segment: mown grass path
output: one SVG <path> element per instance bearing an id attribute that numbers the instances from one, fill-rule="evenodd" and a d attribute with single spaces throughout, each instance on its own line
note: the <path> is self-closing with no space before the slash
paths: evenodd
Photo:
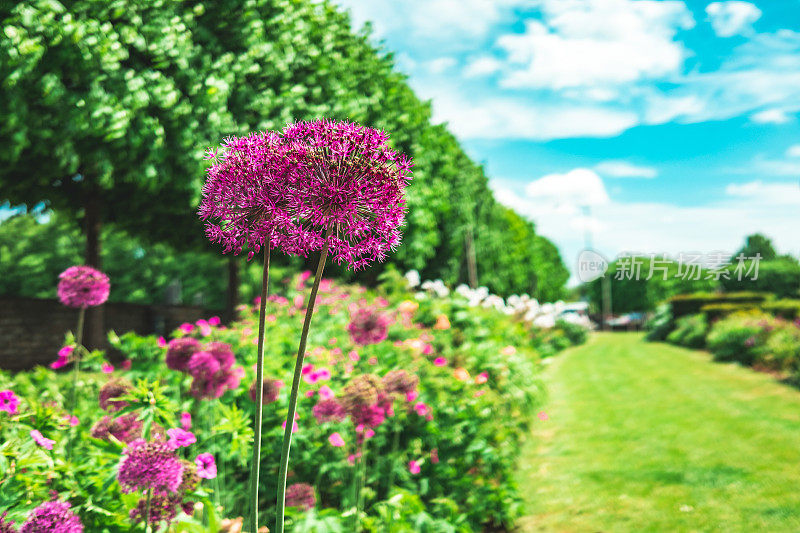
<path id="1" fill-rule="evenodd" d="M 712 362 L 708 354 L 645 341 L 639 334 L 595 334 L 586 344 L 558 355 L 544 373 L 550 396 L 544 409 L 550 419 L 537 420 L 519 472 L 519 482 L 526 499 L 528 515 L 520 521 L 520 531 L 597 532 L 655 531 L 800 532 L 800 392 L 776 382 L 772 377 L 736 366 Z"/>

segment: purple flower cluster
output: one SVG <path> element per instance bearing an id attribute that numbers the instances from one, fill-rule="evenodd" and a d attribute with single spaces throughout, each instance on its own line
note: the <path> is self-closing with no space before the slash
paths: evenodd
<path id="1" fill-rule="evenodd" d="M 0 516 L 0 533 L 17 533 L 17 530 L 14 526 L 14 520 L 8 521 L 5 520 L 7 513 L 3 512 Z"/>
<path id="2" fill-rule="evenodd" d="M 57 289 L 59 300 L 66 306 L 76 308 L 83 308 L 101 305 L 108 299 L 110 288 L 110 282 L 107 275 L 89 266 L 71 266 L 59 275 L 59 281 Z"/>
<path id="3" fill-rule="evenodd" d="M 325 399 L 321 399 L 312 409 L 313 414 L 319 423 L 343 421 L 346 417 L 347 413 L 342 405 L 335 398 L 329 398 Z"/>
<path id="4" fill-rule="evenodd" d="M 362 345 L 378 344 L 386 339 L 388 334 L 388 326 L 392 323 L 392 319 L 387 315 L 370 308 L 360 308 L 353 313 L 348 328 L 352 341 L 357 344 Z"/>
<path id="5" fill-rule="evenodd" d="M 199 341 L 191 337 L 183 337 L 170 340 L 168 346 L 166 356 L 166 364 L 168 368 L 179 371 L 186 371 L 188 363 L 192 356 L 203 349 Z"/>
<path id="6" fill-rule="evenodd" d="M 334 260 L 357 270 L 376 260 L 382 260 L 400 241 L 399 227 L 403 224 L 405 215 L 404 190 L 410 181 L 412 164 L 409 159 L 389 147 L 387 133 L 352 123 L 319 120 L 288 125 L 280 135 L 273 132 L 255 133 L 245 137 L 225 139 L 221 154 L 210 154 L 215 163 L 209 168 L 199 212 L 200 217 L 207 221 L 206 230 L 211 241 L 223 244 L 225 253 L 240 253 L 246 245 L 250 247 L 250 258 L 266 243 L 289 254 L 304 255 L 327 246 Z"/>
<path id="7" fill-rule="evenodd" d="M 150 504 L 150 524 L 155 525 L 165 521 L 169 524 L 177 516 L 179 507 L 188 515 L 193 514 L 194 504 L 190 501 L 185 501 L 185 496 L 197 487 L 200 481 L 196 466 L 188 461 L 182 460 L 183 470 L 181 482 L 176 491 L 172 493 L 161 491 L 156 491 L 152 494 Z M 142 522 L 146 517 L 147 498 L 141 498 L 135 508 L 130 511 L 129 516 L 133 522 Z"/>
<path id="8" fill-rule="evenodd" d="M 123 452 L 125 457 L 120 464 L 117 478 L 124 492 L 131 492 L 138 489 L 152 489 L 158 492 L 173 493 L 177 491 L 183 479 L 184 464 L 174 455 L 174 449 L 171 445 L 160 442 L 146 442 L 140 438 L 129 444 Z"/>
<path id="9" fill-rule="evenodd" d="M 116 418 L 105 416 L 94 424 L 90 432 L 92 437 L 104 440 L 109 440 L 112 436 L 119 441 L 127 444 L 141 437 L 142 433 L 142 422 L 138 420 L 138 415 L 134 413 L 130 413 Z M 156 432 L 161 429 L 153 427 L 151 431 Z"/>
<path id="10" fill-rule="evenodd" d="M 316 499 L 314 489 L 311 485 L 304 483 L 296 483 L 287 487 L 285 495 L 286 507 L 296 507 L 305 510 L 310 510 L 316 505 Z"/>
<path id="11" fill-rule="evenodd" d="M 262 382 L 263 392 L 263 399 L 262 403 L 266 405 L 267 404 L 275 402 L 278 398 L 281 389 L 284 385 L 283 381 L 276 379 L 264 378 Z M 253 402 L 257 402 L 257 394 L 258 392 L 257 383 L 254 381 L 249 390 L 250 397 Z"/>
<path id="12" fill-rule="evenodd" d="M 386 393 L 406 397 L 411 393 L 415 393 L 419 382 L 418 376 L 411 374 L 401 369 L 397 369 L 389 372 L 384 376 L 383 381 L 384 388 Z"/>
<path id="13" fill-rule="evenodd" d="M 194 338 L 186 337 L 171 340 L 168 346 L 166 357 L 167 366 L 172 369 L 187 373 L 192 376 L 193 380 L 190 391 L 192 395 L 199 399 L 208 398 L 219 398 L 226 390 L 237 388 L 244 374 L 242 367 L 234 367 L 235 357 L 229 344 L 218 342 L 211 342 L 204 347 Z"/>
<path id="14" fill-rule="evenodd" d="M 120 410 L 127 406 L 129 402 L 122 400 L 114 400 L 125 395 L 132 389 L 132 384 L 128 381 L 122 378 L 114 378 L 105 383 L 100 389 L 98 397 L 100 407 L 104 410 L 110 412 L 115 412 Z"/>
<path id="15" fill-rule="evenodd" d="M 83 533 L 83 526 L 79 518 L 71 511 L 69 502 L 51 501 L 42 504 L 37 507 L 28 515 L 28 520 L 20 527 L 20 533 Z"/>

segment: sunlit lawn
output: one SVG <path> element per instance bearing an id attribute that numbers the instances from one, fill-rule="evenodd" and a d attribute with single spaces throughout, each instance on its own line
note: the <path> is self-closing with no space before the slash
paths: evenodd
<path id="1" fill-rule="evenodd" d="M 800 531 L 800 392 L 746 368 L 712 362 L 708 354 L 645 341 L 637 334 L 597 334 L 585 345 L 558 355 L 544 374 L 551 393 L 546 410 L 550 420 L 536 422 L 530 446 L 520 471 L 520 482 L 526 497 L 529 515 L 519 522 L 524 531 Z"/>

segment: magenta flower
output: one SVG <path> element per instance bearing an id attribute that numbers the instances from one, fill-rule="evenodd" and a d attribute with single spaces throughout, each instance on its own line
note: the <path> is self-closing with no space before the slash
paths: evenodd
<path id="1" fill-rule="evenodd" d="M 221 321 L 220 317 L 216 316 L 212 316 L 214 317 L 209 318 L 207 322 L 211 326 L 215 327 L 220 325 Z"/>
<path id="2" fill-rule="evenodd" d="M 170 445 L 174 448 L 187 447 L 196 442 L 197 440 L 193 433 L 180 428 L 173 428 L 166 431 L 169 438 L 168 443 Z"/>
<path id="3" fill-rule="evenodd" d="M 14 520 L 6 521 L 7 512 L 3 512 L 0 516 L 0 533 L 17 533 L 17 529 L 14 526 Z"/>
<path id="4" fill-rule="evenodd" d="M 239 367 L 233 367 L 234 358 L 229 346 L 222 343 L 212 343 L 207 347 L 212 351 L 203 351 L 195 353 L 189 361 L 186 367 L 189 374 L 194 378 L 192 383 L 190 392 L 198 399 L 209 398 L 219 398 L 227 389 L 234 389 L 238 387 L 241 379 L 244 375 L 244 370 Z"/>
<path id="5" fill-rule="evenodd" d="M 156 491 L 175 493 L 182 482 L 184 467 L 180 460 L 176 457 L 171 446 L 167 444 L 158 442 L 149 442 L 139 439 L 130 443 L 123 452 L 124 458 L 120 464 L 117 478 L 124 492 L 131 492 L 138 489 L 152 489 Z"/>
<path id="6" fill-rule="evenodd" d="M 346 412 L 343 406 L 338 403 L 334 398 L 321 400 L 312 408 L 312 412 L 318 423 L 322 423 L 334 421 L 340 421 L 344 420 L 346 416 Z"/>
<path id="7" fill-rule="evenodd" d="M 169 345 L 168 344 L 166 340 L 163 336 L 160 336 L 157 341 L 157 344 L 159 348 L 165 348 Z"/>
<path id="8" fill-rule="evenodd" d="M 200 478 L 207 479 L 214 479 L 217 475 L 217 469 L 214 457 L 209 453 L 200 453 L 195 460 L 195 464 L 197 465 L 197 474 Z"/>
<path id="9" fill-rule="evenodd" d="M 425 416 L 429 414 L 430 413 L 430 409 L 425 403 L 421 402 L 417 402 L 414 406 L 414 409 L 419 416 Z"/>
<path id="10" fill-rule="evenodd" d="M 316 500 L 314 490 L 311 485 L 304 483 L 298 483 L 288 486 L 285 495 L 286 507 L 295 507 L 307 510 L 311 509 L 316 505 Z"/>
<path id="11" fill-rule="evenodd" d="M 485 372 L 482 372 L 476 376 L 475 381 L 476 384 L 483 384 L 487 382 L 489 377 L 488 373 L 484 371 Z"/>
<path id="12" fill-rule="evenodd" d="M 6 411 L 10 415 L 15 415 L 18 411 L 18 407 L 20 402 L 19 399 L 13 391 L 9 390 L 0 391 L 0 411 Z"/>
<path id="13" fill-rule="evenodd" d="M 110 288 L 110 282 L 108 276 L 96 269 L 86 266 L 71 266 L 59 275 L 59 281 L 57 290 L 60 301 L 66 306 L 76 308 L 83 308 L 101 305 L 108 299 Z"/>
<path id="14" fill-rule="evenodd" d="M 362 345 L 377 344 L 385 340 L 388 335 L 388 327 L 392 322 L 391 318 L 387 315 L 370 308 L 362 308 L 357 310 L 352 314 L 350 323 L 348 327 L 352 341 L 357 344 Z"/>
<path id="15" fill-rule="evenodd" d="M 29 513 L 27 521 L 21 526 L 20 533 L 83 533 L 83 527 L 79 518 L 71 511 L 69 502 L 52 501 L 41 504 Z"/>
<path id="16" fill-rule="evenodd" d="M 180 422 L 182 429 L 186 430 L 187 432 L 192 426 L 192 419 L 191 414 L 187 412 L 183 412 L 180 417 Z"/>
<path id="17" fill-rule="evenodd" d="M 278 398 L 281 389 L 284 385 L 283 381 L 276 379 L 264 378 L 262 382 L 263 392 L 263 404 L 267 404 L 275 402 Z M 257 402 L 257 395 L 258 391 L 256 382 L 254 381 L 249 390 L 249 396 L 253 402 Z"/>
<path id="18" fill-rule="evenodd" d="M 207 169 L 207 178 L 202 191 L 202 198 L 198 213 L 201 219 L 206 221 L 206 233 L 211 242 L 223 245 L 223 253 L 240 254 L 245 247 L 249 247 L 249 259 L 265 245 L 289 254 L 306 255 L 310 249 L 303 241 L 300 228 L 295 224 L 298 218 L 290 208 L 295 201 L 288 192 L 297 190 L 290 177 L 296 172 L 298 158 L 292 154 L 287 144 L 282 142 L 278 134 L 271 132 L 258 132 L 242 137 L 228 137 L 222 144 L 221 154 L 212 156 L 213 164 Z"/>
<path id="19" fill-rule="evenodd" d="M 332 399 L 336 396 L 335 395 L 333 391 L 329 386 L 325 385 L 323 385 L 319 390 L 320 399 L 323 400 L 327 400 Z"/>
<path id="20" fill-rule="evenodd" d="M 299 163 L 295 168 L 289 169 L 291 186 L 299 193 L 290 201 L 289 212 L 301 223 L 296 238 L 308 249 L 321 250 L 326 243 L 334 260 L 355 270 L 363 268 L 375 260 L 383 260 L 389 251 L 395 249 L 400 241 L 399 227 L 403 224 L 405 213 L 404 190 L 410 180 L 412 166 L 409 159 L 389 148 L 387 133 L 352 123 L 318 120 L 310 122 L 300 122 L 287 126 L 282 133 L 283 142 L 290 147 L 291 157 Z M 334 232 L 326 238 L 327 231 Z"/>
<path id="21" fill-rule="evenodd" d="M 442 367 L 446 365 L 447 365 L 447 359 L 441 356 L 434 359 L 433 364 L 438 367 Z"/>
<path id="22" fill-rule="evenodd" d="M 52 450 L 55 443 L 55 441 L 51 439 L 44 437 L 40 431 L 36 430 L 33 430 L 29 432 L 31 437 L 37 445 L 48 450 Z"/>
<path id="23" fill-rule="evenodd" d="M 335 447 L 342 447 L 346 444 L 339 432 L 335 432 L 330 435 L 328 439 L 331 445 Z"/>
<path id="24" fill-rule="evenodd" d="M 421 467 L 419 462 L 415 460 L 411 460 L 408 464 L 408 468 L 409 472 L 413 475 L 419 474 L 421 470 Z"/>
<path id="25" fill-rule="evenodd" d="M 101 367 L 101 371 L 105 374 L 109 374 L 113 373 L 114 369 L 114 366 L 106 362 L 104 362 Z"/>
<path id="26" fill-rule="evenodd" d="M 194 328 L 194 325 L 190 323 L 182 323 L 178 328 L 182 333 L 186 334 L 191 333 Z"/>
<path id="27" fill-rule="evenodd" d="M 169 342 L 166 355 L 166 364 L 168 368 L 180 371 L 186 371 L 189 361 L 193 355 L 202 349 L 200 342 L 193 338 L 189 337 L 175 338 Z"/>
<path id="28" fill-rule="evenodd" d="M 60 368 L 64 366 L 68 363 L 73 352 L 75 347 L 70 345 L 62 347 L 59 351 L 57 360 L 49 365 L 51 369 L 56 369 Z"/>

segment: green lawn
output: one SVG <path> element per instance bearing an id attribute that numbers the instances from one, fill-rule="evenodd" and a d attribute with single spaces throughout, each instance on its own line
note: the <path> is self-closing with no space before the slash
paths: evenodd
<path id="1" fill-rule="evenodd" d="M 530 445 L 522 462 L 519 481 L 526 498 L 528 515 L 520 521 L 521 531 L 595 532 L 646 531 L 758 531 L 767 532 L 800 531 L 800 392 L 778 383 L 769 376 L 741 367 L 712 362 L 708 354 L 657 343 L 648 343 L 638 334 L 595 334 L 587 344 L 557 355 L 545 372 L 550 398 L 544 409 L 550 420 L 536 420 Z"/>

